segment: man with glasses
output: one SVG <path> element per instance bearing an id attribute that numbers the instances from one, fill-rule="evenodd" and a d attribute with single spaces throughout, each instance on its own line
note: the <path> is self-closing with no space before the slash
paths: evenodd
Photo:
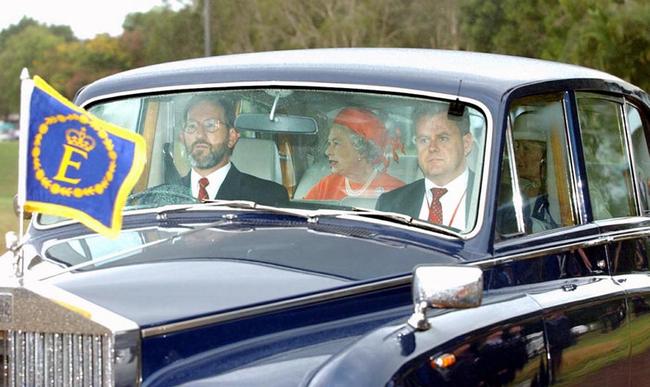
<path id="1" fill-rule="evenodd" d="M 412 217 L 462 230 L 466 228 L 466 218 L 468 199 L 471 193 L 470 183 L 473 179 L 472 172 L 468 171 L 466 159 L 472 148 L 473 139 L 469 129 L 469 121 L 467 110 L 460 116 L 451 114 L 446 111 L 439 112 L 428 110 L 423 110 L 416 113 L 416 134 L 413 140 L 416 146 L 419 166 L 423 173 L 424 178 L 392 191 L 382 194 L 379 198 L 376 206 L 378 210 L 405 214 Z"/>
<path id="2" fill-rule="evenodd" d="M 190 162 L 192 168 L 189 174 L 182 178 L 183 185 L 191 187 L 192 195 L 201 201 L 213 199 L 232 200 L 245 200 L 268 205 L 282 205 L 288 202 L 288 193 L 282 185 L 241 172 L 230 161 L 233 150 L 239 138 L 239 134 L 232 124 L 234 120 L 234 110 L 228 100 L 220 100 L 215 96 L 201 95 L 193 97 L 189 102 L 184 115 L 185 121 L 180 134 L 180 138 Z"/>

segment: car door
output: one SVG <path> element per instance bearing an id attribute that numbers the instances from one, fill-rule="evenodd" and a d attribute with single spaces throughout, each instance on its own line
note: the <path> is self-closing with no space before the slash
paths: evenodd
<path id="1" fill-rule="evenodd" d="M 629 311 L 630 343 L 630 380 L 633 385 L 641 380 L 647 380 L 650 375 L 650 338 L 648 324 L 650 320 L 650 272 L 648 262 L 650 219 L 648 188 L 650 172 L 650 155 L 648 149 L 648 132 L 647 119 L 640 108 L 622 98 L 581 93 L 577 97 L 577 106 L 585 147 L 584 151 L 587 169 L 590 205 L 594 219 L 601 229 L 602 237 L 606 241 L 609 264 L 615 282 L 625 289 Z M 590 140 L 590 136 L 596 136 L 597 140 Z"/>
<path id="2" fill-rule="evenodd" d="M 567 385 L 628 385 L 629 379 L 615 376 L 612 369 L 625 376 L 629 368 L 627 364 L 629 348 L 626 298 L 624 290 L 609 274 L 606 252 L 607 246 L 600 234 L 600 228 L 587 217 L 581 186 L 581 174 L 578 168 L 574 125 L 568 126 L 573 108 L 572 95 L 568 91 L 520 98 L 511 104 L 508 128 L 502 161 L 499 199 L 495 228 L 495 262 L 503 262 L 492 271 L 503 272 L 490 282 L 492 287 L 529 286 L 525 291 L 542 307 L 546 348 L 548 355 L 548 380 L 550 384 Z"/>

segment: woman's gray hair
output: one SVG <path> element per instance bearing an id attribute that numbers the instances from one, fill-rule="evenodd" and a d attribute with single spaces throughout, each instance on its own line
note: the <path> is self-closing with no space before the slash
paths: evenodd
<path id="1" fill-rule="evenodd" d="M 358 134 L 352 130 L 344 126 L 335 123 L 334 126 L 344 129 L 349 135 L 352 145 L 362 158 L 366 159 L 371 164 L 373 168 L 380 171 L 384 168 L 383 159 L 384 154 L 381 148 L 373 142 Z"/>

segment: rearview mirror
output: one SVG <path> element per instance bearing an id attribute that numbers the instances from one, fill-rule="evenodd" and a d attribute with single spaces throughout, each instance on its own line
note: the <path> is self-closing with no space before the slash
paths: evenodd
<path id="1" fill-rule="evenodd" d="M 289 115 L 277 114 L 270 118 L 269 114 L 255 113 L 241 113 L 235 120 L 234 125 L 236 129 L 241 130 L 263 131 L 272 132 L 290 133 L 311 134 L 316 133 L 318 129 L 316 121 L 311 117 Z"/>
<path id="2" fill-rule="evenodd" d="M 483 281 L 482 270 L 476 267 L 466 266 L 423 265 L 415 267 L 413 278 L 412 291 L 414 306 L 414 314 L 409 318 L 408 324 L 417 330 L 426 330 L 430 328 L 426 315 L 427 310 L 433 308 L 470 308 L 480 306 L 483 292 Z"/>

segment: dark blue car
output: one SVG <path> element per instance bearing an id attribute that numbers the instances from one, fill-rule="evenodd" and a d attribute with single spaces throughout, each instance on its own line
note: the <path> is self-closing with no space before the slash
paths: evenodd
<path id="1" fill-rule="evenodd" d="M 644 91 L 612 75 L 581 67 L 532 59 L 464 52 L 399 49 L 325 49 L 233 55 L 176 62 L 135 69 L 101 79 L 79 90 L 74 102 L 100 118 L 143 135 L 147 146 L 147 163 L 123 211 L 123 228 L 117 240 L 105 239 L 72 220 L 35 213 L 27 231 L 24 279 L 13 278 L 13 255 L 0 257 L 0 363 L 0 381 L 3 386 L 47 385 L 186 386 L 494 386 L 626 386 L 650 384 L 650 153 L 650 99 Z"/>

